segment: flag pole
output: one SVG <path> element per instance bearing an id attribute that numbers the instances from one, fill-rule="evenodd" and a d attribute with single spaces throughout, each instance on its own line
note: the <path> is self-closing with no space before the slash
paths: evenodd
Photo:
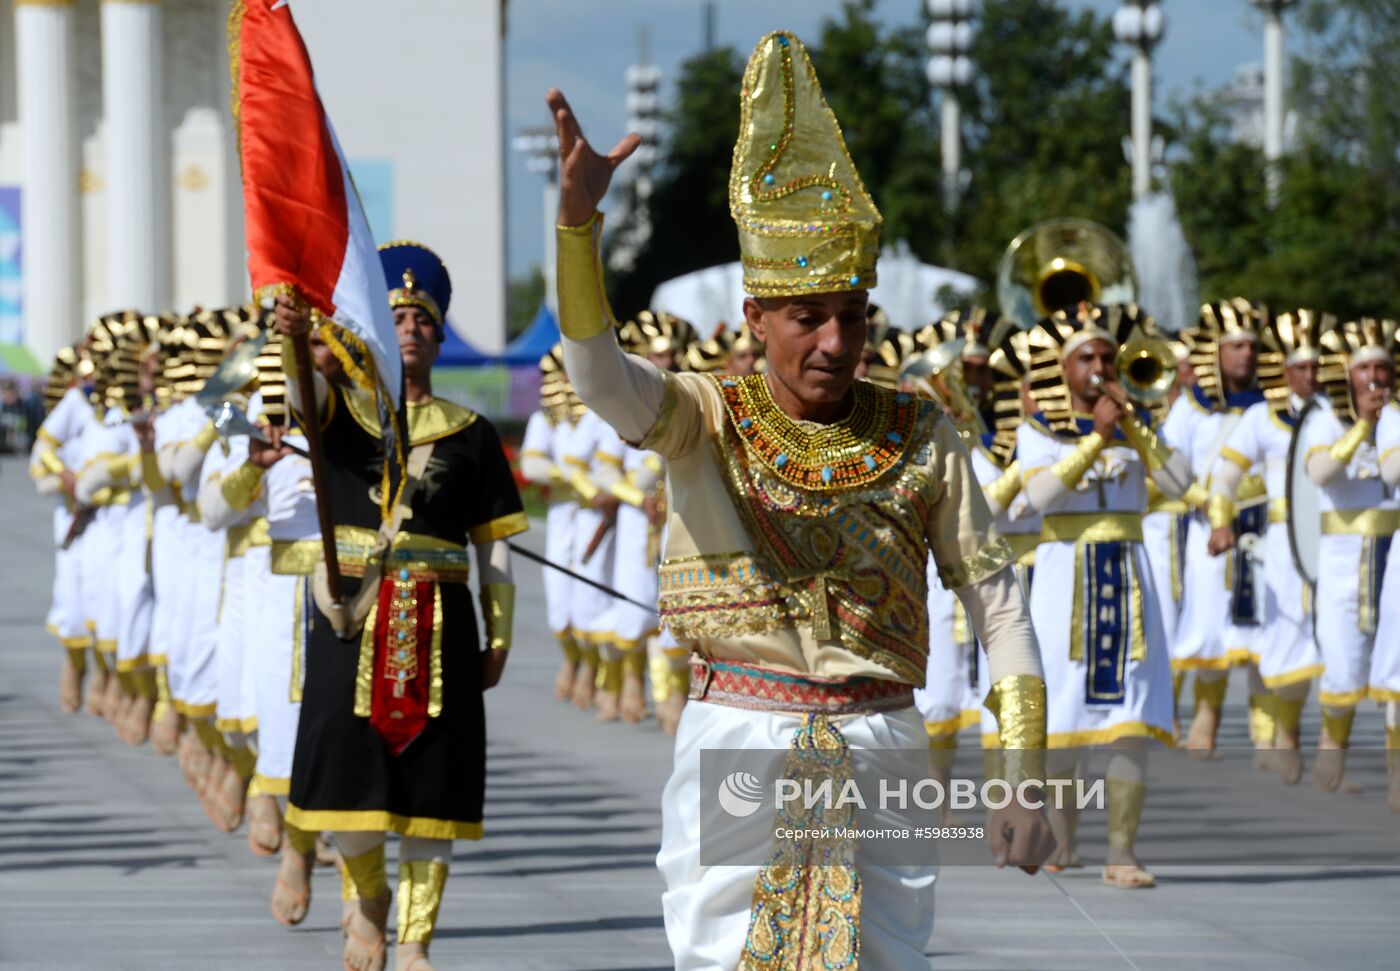
<path id="1" fill-rule="evenodd" d="M 309 337 L 309 331 L 301 331 L 291 337 L 304 433 L 306 438 L 326 570 L 326 590 L 338 613 L 343 606 L 342 581 L 338 561 L 333 513 L 330 502 L 330 493 L 321 434 L 320 412 L 317 405 Z"/>

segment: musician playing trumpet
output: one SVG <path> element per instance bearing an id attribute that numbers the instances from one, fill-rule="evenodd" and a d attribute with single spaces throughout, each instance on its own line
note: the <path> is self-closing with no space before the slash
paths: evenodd
<path id="1" fill-rule="evenodd" d="M 1082 305 L 1043 319 L 1028 334 L 1031 350 L 1030 392 L 1038 409 L 1018 430 L 1017 449 L 1029 502 L 1044 518 L 1030 602 L 1047 678 L 1049 774 L 1053 777 L 1073 776 L 1079 747 L 1111 747 L 1107 776 L 1109 848 L 1102 879 L 1109 885 L 1129 889 L 1154 886 L 1156 880 L 1139 864 L 1132 850 L 1146 795 L 1144 764 L 1148 744 L 1171 742 L 1173 717 L 1170 661 L 1157 596 L 1141 539 L 1149 476 L 1165 496 L 1180 498 L 1191 483 L 1187 459 L 1166 447 L 1130 402 L 1117 373 L 1121 345 L 1151 337 L 1154 325 L 1134 307 Z M 1073 819 L 1067 811 L 1055 810 L 1051 816 L 1058 844 L 1055 866 L 1074 866 Z"/>

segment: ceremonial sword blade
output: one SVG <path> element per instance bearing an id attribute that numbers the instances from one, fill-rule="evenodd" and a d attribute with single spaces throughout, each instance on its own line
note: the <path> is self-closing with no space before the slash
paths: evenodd
<path id="1" fill-rule="evenodd" d="M 1070 902 L 1074 907 L 1113 949 L 1133 971 L 1142 971 L 1113 939 L 1089 914 L 1052 873 L 1042 867 L 1040 870 L 1050 881 Z"/>
<path id="2" fill-rule="evenodd" d="M 654 615 L 658 612 L 655 607 L 643 604 L 601 583 L 580 575 L 572 570 L 518 545 L 513 543 L 508 543 L 508 549 L 542 565 L 555 570 L 592 587 L 615 599 L 620 600 Z"/>

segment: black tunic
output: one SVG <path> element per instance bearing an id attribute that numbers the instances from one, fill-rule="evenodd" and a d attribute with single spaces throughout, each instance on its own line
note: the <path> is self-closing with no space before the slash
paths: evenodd
<path id="1" fill-rule="evenodd" d="M 288 821 L 305 830 L 374 830 L 431 838 L 480 838 L 484 789 L 486 732 L 481 685 L 481 647 L 470 589 L 464 582 L 440 582 L 441 610 L 442 710 L 397 757 L 369 721 L 354 712 L 356 674 L 360 659 L 360 640 L 341 641 L 317 609 L 307 639 L 305 683 L 291 782 Z M 427 535 L 462 545 L 510 536 L 527 528 L 521 499 L 495 429 L 487 420 L 449 402 L 436 400 L 409 408 L 412 445 L 435 441 L 432 457 L 400 532 Z M 323 436 L 335 524 L 377 529 L 380 521 L 382 447 L 371 403 L 352 392 L 333 389 Z M 359 587 L 359 579 L 344 577 L 347 598 Z"/>

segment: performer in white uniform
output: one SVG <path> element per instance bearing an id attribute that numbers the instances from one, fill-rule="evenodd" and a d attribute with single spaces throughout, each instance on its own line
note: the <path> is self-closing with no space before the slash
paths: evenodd
<path id="1" fill-rule="evenodd" d="M 573 422 L 573 395 L 564 370 L 561 345 L 556 345 L 540 361 L 541 380 L 540 407 L 527 421 L 520 453 L 520 470 L 524 477 L 547 491 L 546 534 L 545 558 L 566 567 L 571 565 L 575 535 L 574 519 L 578 508 L 578 498 L 568 483 L 568 477 L 563 467 L 563 446 Z M 571 699 L 581 655 L 571 624 L 570 605 L 572 582 L 566 574 L 547 568 L 543 570 L 547 624 L 557 640 L 563 655 L 554 686 L 555 697 L 563 702 Z"/>
<path id="2" fill-rule="evenodd" d="M 82 687 L 87 668 L 87 652 L 94 640 L 85 623 L 80 582 L 81 536 L 71 536 L 74 524 L 76 475 L 70 467 L 78 436 L 90 421 L 91 411 L 88 396 L 92 373 L 92 362 L 80 345 L 62 349 L 56 358 L 49 386 L 60 395 L 37 430 L 28 468 L 40 494 L 54 496 L 53 530 L 55 549 L 55 571 L 52 603 L 46 619 L 47 629 L 58 639 L 65 652 L 60 674 L 59 700 L 61 710 L 71 715 L 82 705 Z"/>
<path id="3" fill-rule="evenodd" d="M 929 967 L 924 953 L 932 923 L 933 868 L 820 863 L 803 849 L 768 866 L 701 866 L 699 837 L 701 748 L 818 746 L 827 757 L 874 746 L 924 761 L 928 741 L 911 693 L 923 681 L 928 643 L 924 565 L 931 549 L 983 635 L 993 663 L 991 696 L 1016 744 L 1039 752 L 1041 682 L 1026 609 L 956 433 L 932 403 L 855 380 L 878 249 L 879 214 L 860 183 L 805 51 L 789 33 L 762 39 L 746 72 L 730 196 L 745 266 L 745 317 L 767 350 L 768 372 L 741 378 L 667 373 L 618 349 L 597 260 L 601 228 L 596 208 L 614 168 L 638 142 L 632 135 L 605 158 L 590 148 L 561 93 L 550 92 L 562 156 L 559 244 L 560 317 L 570 375 L 580 396 L 627 440 L 666 456 L 671 510 L 660 586 L 663 620 L 680 639 L 694 642 L 691 694 L 678 728 L 674 771 L 663 795 L 662 870 L 667 931 L 678 970 L 854 965 L 893 971 Z M 1017 844 L 1009 862 L 1036 864 L 1044 853 L 1045 820 L 1021 807 L 1007 807 L 988 827 L 999 836 L 1010 827 Z M 869 598 L 830 578 L 863 572 L 880 581 Z"/>
<path id="4" fill-rule="evenodd" d="M 1256 638 L 1261 620 L 1262 593 L 1259 573 L 1251 557 L 1233 552 L 1227 558 L 1211 556 L 1207 549 L 1212 525 L 1202 512 L 1193 513 L 1187 533 L 1184 594 L 1172 651 L 1173 670 L 1179 674 L 1194 673 L 1195 710 L 1185 745 L 1202 756 L 1214 748 L 1231 666 L 1250 666 L 1250 732 L 1257 748 L 1271 749 L 1274 732 L 1271 697 L 1257 674 Z M 1164 425 L 1164 438 L 1181 444 L 1197 485 L 1204 490 L 1223 443 L 1248 407 L 1265 400 L 1256 375 L 1260 361 L 1259 330 L 1265 313 L 1243 299 L 1202 306 L 1199 325 L 1182 335 L 1189 345 L 1198 382 L 1176 401 Z M 1238 532 L 1263 535 L 1266 499 L 1261 475 L 1255 472 L 1241 484 L 1236 502 Z M 1269 353 L 1267 363 L 1277 371 L 1277 354 Z"/>
<path id="5" fill-rule="evenodd" d="M 1031 393 L 1040 409 L 1018 431 L 1017 452 L 1029 501 L 1044 517 L 1030 604 L 1047 683 L 1049 771 L 1058 777 L 1073 767 L 1077 747 L 1110 746 L 1118 749 L 1108 766 L 1109 857 L 1103 881 L 1122 889 L 1152 886 L 1156 880 L 1139 866 L 1132 850 L 1147 791 L 1138 752 L 1152 739 L 1170 745 L 1172 720 L 1169 653 L 1157 608 L 1157 596 L 1142 546 L 1141 520 L 1146 511 L 1146 480 L 1150 474 L 1164 495 L 1182 497 L 1191 482 L 1186 457 L 1165 447 L 1142 416 L 1128 409 L 1114 370 L 1120 346 L 1136 337 L 1154 334 L 1153 324 L 1133 307 L 1085 305 L 1044 319 L 1028 334 L 1034 362 Z M 1058 865 L 1073 864 L 1072 829 L 1066 818 L 1056 859 Z M 1067 765 L 1057 764 L 1057 749 L 1067 750 Z"/>
<path id="6" fill-rule="evenodd" d="M 1237 545 L 1235 503 L 1239 483 L 1250 469 L 1263 466 L 1268 500 L 1268 525 L 1261 542 L 1265 585 L 1259 666 L 1263 683 L 1274 695 L 1274 746 L 1278 751 L 1271 763 L 1289 785 L 1300 780 L 1299 729 L 1302 708 L 1313 680 L 1323 672 L 1313 632 L 1306 585 L 1297 570 L 1288 538 L 1287 479 L 1289 450 L 1299 412 L 1322 388 L 1318 380 L 1320 336 L 1336 322 L 1331 316 L 1306 310 L 1282 314 L 1265 324 L 1264 345 L 1285 354 L 1285 378 L 1289 392 L 1251 406 L 1230 433 L 1211 472 L 1209 516 L 1213 528 L 1208 549 L 1217 556 Z"/>
<path id="7" fill-rule="evenodd" d="M 1321 532 L 1319 547 L 1316 631 L 1324 668 L 1319 685 L 1323 730 L 1312 781 L 1324 791 L 1336 791 L 1343 783 L 1346 755 L 1357 704 L 1367 695 L 1372 650 L 1391 540 L 1397 525 L 1397 507 L 1380 473 L 1375 427 L 1393 391 L 1397 348 L 1395 322 L 1367 318 L 1338 327 L 1322 336 L 1325 367 L 1333 354 L 1345 364 L 1346 380 L 1327 380 L 1334 407 L 1305 423 L 1299 445 L 1306 450 L 1307 475 L 1320 486 Z"/>
<path id="8" fill-rule="evenodd" d="M 1388 806 L 1392 812 L 1400 813 L 1400 595 L 1400 554 L 1389 557 L 1383 587 L 1390 595 L 1382 599 L 1370 674 L 1369 697 L 1386 705 L 1386 743 L 1389 779 Z M 1400 483 L 1400 403 L 1393 397 L 1383 410 L 1377 426 L 1376 439 L 1382 476 L 1394 499 Z"/>
<path id="9" fill-rule="evenodd" d="M 614 432 L 590 411 L 584 411 L 566 433 L 563 455 L 568 481 L 580 501 L 574 516 L 574 540 L 570 565 L 572 571 L 604 585 L 611 581 L 615 529 L 610 523 L 616 512 L 617 501 L 597 483 L 599 479 L 617 474 L 618 455 L 600 458 L 600 447 L 617 440 Z M 620 657 L 609 672 L 600 662 L 600 646 L 608 642 L 611 633 L 599 625 L 606 620 L 612 599 L 594 587 L 574 581 L 570 585 L 570 624 L 582 653 L 572 695 L 574 703 L 583 710 L 593 707 L 597 691 L 602 691 L 600 718 L 607 721 L 617 717 L 616 700 L 621 687 Z"/>

